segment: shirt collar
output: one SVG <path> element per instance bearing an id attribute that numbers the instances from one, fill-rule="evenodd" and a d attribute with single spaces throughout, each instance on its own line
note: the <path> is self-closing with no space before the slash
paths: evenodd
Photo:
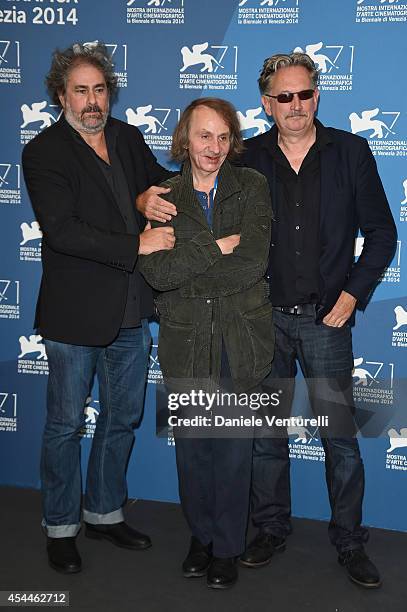
<path id="1" fill-rule="evenodd" d="M 314 118 L 314 124 L 316 128 L 316 138 L 315 145 L 316 151 L 320 151 L 328 144 L 332 143 L 332 138 L 328 130 L 318 119 Z M 270 139 L 264 143 L 264 146 L 269 149 L 271 153 L 276 154 L 278 147 L 278 127 L 274 124 L 268 133 L 270 135 Z"/>

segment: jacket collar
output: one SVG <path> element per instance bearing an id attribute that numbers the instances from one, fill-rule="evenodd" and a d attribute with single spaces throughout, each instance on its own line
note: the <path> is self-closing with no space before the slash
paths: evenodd
<path id="1" fill-rule="evenodd" d="M 322 150 L 326 145 L 333 142 L 331 134 L 328 128 L 327 128 L 316 118 L 314 118 L 314 122 L 316 129 L 316 142 L 318 150 Z M 278 146 L 278 127 L 274 124 L 269 131 L 264 134 L 262 142 L 261 147 L 268 150 L 271 155 L 274 152 Z"/>
<path id="2" fill-rule="evenodd" d="M 117 207 L 117 203 L 111 190 L 94 156 L 94 153 L 76 130 L 70 126 L 62 113 L 57 123 L 61 130 L 64 139 L 67 139 L 72 149 L 72 155 L 76 157 L 82 167 L 86 169 L 86 173 L 99 185 L 108 199 Z M 109 116 L 104 130 L 112 132 L 112 137 L 116 139 L 117 135 L 116 133 L 117 127 Z"/>
<path id="3" fill-rule="evenodd" d="M 193 178 L 190 160 L 188 158 L 183 164 L 181 177 L 179 199 L 176 204 L 178 210 L 183 212 L 207 228 L 208 226 L 205 216 L 201 206 L 198 201 L 193 185 Z M 225 160 L 220 169 L 218 175 L 218 187 L 216 193 L 214 204 L 216 206 L 222 205 L 222 202 L 234 194 L 241 191 L 241 187 L 234 174 L 233 169 L 229 161 Z"/>

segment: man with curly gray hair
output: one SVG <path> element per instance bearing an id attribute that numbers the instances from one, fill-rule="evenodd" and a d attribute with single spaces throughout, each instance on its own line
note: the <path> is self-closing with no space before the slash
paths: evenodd
<path id="1" fill-rule="evenodd" d="M 150 342 L 148 318 L 153 312 L 152 292 L 136 268 L 138 255 L 172 248 L 174 244 L 173 228 L 150 229 L 136 209 L 135 200 L 152 185 L 167 179 L 171 175 L 158 164 L 137 128 L 109 116 L 109 106 L 116 89 L 115 68 L 104 44 L 95 43 L 76 43 L 63 51 L 56 51 L 46 81 L 51 99 L 64 110 L 60 119 L 25 146 L 23 153 L 24 176 L 33 207 L 43 233 L 42 250 L 43 274 L 34 325 L 44 339 L 49 365 L 47 416 L 43 440 L 41 467 L 43 502 L 43 526 L 47 535 L 47 552 L 50 566 L 59 572 L 72 573 L 80 571 L 82 562 L 75 543 L 83 513 L 87 536 L 94 539 L 107 539 L 117 546 L 141 550 L 151 546 L 150 538 L 125 524 L 122 510 L 127 493 L 125 472 L 134 437 L 133 429 L 141 419 Z M 94 376 L 99 382 L 99 411 L 88 466 L 84 503 L 81 509 L 80 442 Z"/>
<path id="2" fill-rule="evenodd" d="M 330 540 L 337 550 L 339 563 L 346 568 L 349 578 L 361 586 L 373 588 L 380 585 L 380 575 L 363 550 L 369 531 L 361 526 L 364 485 L 364 469 L 355 432 L 352 381 L 353 363 L 351 329 L 356 305 L 365 306 L 382 272 L 393 256 L 396 240 L 395 226 L 373 157 L 366 140 L 338 129 L 324 127 L 316 118 L 319 96 L 317 67 L 307 54 L 295 52 L 290 54 L 276 54 L 266 59 L 258 81 L 263 107 L 275 124 L 269 131 L 247 141 L 242 163 L 263 173 L 268 179 L 276 219 L 271 244 L 268 274 L 276 335 L 276 349 L 271 373 L 264 384 L 284 391 L 281 403 L 282 416 L 290 416 L 298 361 L 306 380 L 313 414 L 329 417 L 330 426 L 320 432 L 325 454 L 326 479 L 331 507 Z M 287 433 L 271 431 L 255 440 L 252 485 L 252 519 L 259 532 L 240 559 L 242 565 L 253 568 L 269 564 L 274 551 L 285 549 L 286 537 L 291 531 L 290 465 Z M 355 237 L 360 229 L 365 238 L 363 252 L 356 264 L 353 257 Z"/>

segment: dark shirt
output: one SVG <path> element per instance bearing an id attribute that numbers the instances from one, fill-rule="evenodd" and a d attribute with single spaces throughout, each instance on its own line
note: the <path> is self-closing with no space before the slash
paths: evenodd
<path id="1" fill-rule="evenodd" d="M 272 303 L 281 306 L 292 306 L 303 303 L 318 303 L 320 295 L 319 281 L 319 264 L 320 244 L 319 229 L 320 195 L 320 158 L 319 151 L 331 140 L 324 130 L 317 127 L 316 139 L 303 161 L 298 174 L 291 167 L 288 160 L 278 145 L 278 132 L 275 126 L 271 134 L 272 140 L 271 152 L 275 169 L 274 203 L 275 223 L 271 245 L 269 271 Z"/>
<path id="2" fill-rule="evenodd" d="M 120 158 L 117 151 L 117 126 L 107 125 L 105 129 L 105 136 L 110 164 L 106 163 L 85 141 L 73 128 L 71 130 L 75 140 L 90 150 L 111 190 L 126 226 L 126 231 L 130 234 L 139 235 L 140 230 L 136 214 L 135 203 L 132 202 L 129 188 Z M 153 301 L 151 289 L 136 268 L 128 275 L 128 290 L 125 310 L 121 327 L 126 328 L 139 326 L 141 319 L 150 317 L 153 313 Z"/>

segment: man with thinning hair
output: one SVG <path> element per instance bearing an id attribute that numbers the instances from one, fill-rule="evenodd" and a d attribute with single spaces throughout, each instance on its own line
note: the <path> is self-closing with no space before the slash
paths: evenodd
<path id="1" fill-rule="evenodd" d="M 43 526 L 46 531 L 49 565 L 59 572 L 72 573 L 81 571 L 81 560 L 75 541 L 81 522 L 81 503 L 80 434 L 85 422 L 84 408 L 96 374 L 99 385 L 100 409 L 88 465 L 83 512 L 88 537 L 108 540 L 118 546 L 141 550 L 151 546 L 150 538 L 124 523 L 123 508 L 127 493 L 125 472 L 134 438 L 133 427 L 139 423 L 142 413 L 150 340 L 148 317 L 154 312 L 151 290 L 136 269 L 137 256 L 174 247 L 173 229 L 169 227 L 150 229 L 135 208 L 136 197 L 149 199 L 147 189 L 172 175 L 156 162 L 138 129 L 109 116 L 109 103 L 115 93 L 116 83 L 111 58 L 103 44 L 74 44 L 63 52 L 55 51 L 47 82 L 52 101 L 63 108 L 61 118 L 26 145 L 23 152 L 24 175 L 33 207 L 43 233 L 42 250 L 43 273 L 34 326 L 45 340 L 49 366 L 47 417 L 43 440 L 41 471 L 43 502 Z"/>
<path id="2" fill-rule="evenodd" d="M 364 485 L 364 469 L 354 429 L 352 387 L 353 360 L 351 330 L 356 305 L 365 306 L 382 272 L 393 256 L 396 242 L 396 230 L 373 156 L 365 139 L 338 129 L 328 128 L 315 118 L 319 98 L 317 69 L 310 57 L 304 53 L 276 54 L 265 60 L 258 83 L 266 115 L 274 119 L 275 125 L 267 133 L 247 140 L 242 163 L 261 172 L 268 178 L 276 220 L 271 244 L 268 273 L 276 334 L 276 347 L 272 371 L 265 383 L 285 390 L 283 406 L 287 414 L 291 409 L 298 360 L 306 381 L 314 415 L 328 415 L 333 424 L 320 434 L 325 453 L 326 478 L 331 509 L 329 535 L 338 552 L 338 562 L 346 568 L 350 580 L 366 587 L 379 587 L 380 575 L 363 550 L 369 531 L 361 526 Z M 252 485 L 252 519 L 259 532 L 240 559 L 245 567 L 259 567 L 269 563 L 274 551 L 284 549 L 287 535 L 291 532 L 290 467 L 287 433 L 277 436 L 271 433 L 255 440 Z M 365 238 L 362 254 L 354 265 L 354 242 L 359 229 Z"/>

